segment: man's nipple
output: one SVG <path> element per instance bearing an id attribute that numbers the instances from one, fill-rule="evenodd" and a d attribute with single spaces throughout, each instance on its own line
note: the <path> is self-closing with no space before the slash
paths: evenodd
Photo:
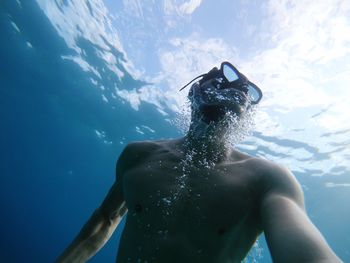
<path id="1" fill-rule="evenodd" d="M 142 204 L 137 203 L 134 208 L 134 211 L 138 213 L 142 212 L 143 208 L 141 205 Z"/>
<path id="2" fill-rule="evenodd" d="M 219 228 L 217 231 L 217 233 L 219 236 L 223 236 L 221 235 L 225 234 L 226 230 L 224 228 Z"/>

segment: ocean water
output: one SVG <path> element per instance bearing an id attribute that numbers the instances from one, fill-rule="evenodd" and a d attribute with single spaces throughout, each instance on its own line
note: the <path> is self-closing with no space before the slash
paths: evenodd
<path id="1" fill-rule="evenodd" d="M 160 89 L 166 95 L 169 91 L 165 82 L 151 83 L 158 78 L 148 78 L 143 70 L 130 61 L 138 54 L 145 62 L 151 56 L 146 49 L 128 55 L 128 44 L 116 36 L 129 21 L 117 16 L 118 24 L 110 23 L 106 14 L 122 7 L 122 2 L 82 1 L 6 0 L 0 2 L 0 145 L 1 149 L 0 172 L 1 235 L 0 240 L 0 262 L 52 262 L 71 240 L 102 200 L 115 179 L 115 163 L 124 146 L 130 141 L 180 137 L 184 132 L 174 124 L 177 114 L 177 101 L 152 92 Z M 350 262 L 350 211 L 348 203 L 350 199 L 350 140 L 350 126 L 333 131 L 298 129 L 297 121 L 291 120 L 289 125 L 295 124 L 295 130 L 276 136 L 260 128 L 238 146 L 241 150 L 255 156 L 265 157 L 288 165 L 303 187 L 309 216 L 324 235 L 335 252 L 346 262 Z M 90 262 L 114 262 L 121 231 L 120 227 L 106 245 Z M 262 236 L 248 258 L 248 262 L 272 262 L 266 244 Z M 306 115 L 315 118 L 323 112 L 323 108 L 312 108 Z M 143 67 L 155 68 L 156 62 L 148 61 Z M 303 140 L 310 137 L 320 138 L 310 142 Z M 306 119 L 304 110 L 296 114 Z"/>

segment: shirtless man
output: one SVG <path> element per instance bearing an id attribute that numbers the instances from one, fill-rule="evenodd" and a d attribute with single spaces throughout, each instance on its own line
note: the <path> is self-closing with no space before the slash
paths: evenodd
<path id="1" fill-rule="evenodd" d="M 269 161 L 246 155 L 228 146 L 227 139 L 232 117 L 242 118 L 253 104 L 257 104 L 262 96 L 261 90 L 229 63 L 224 62 L 219 69 L 215 68 L 206 74 L 201 75 L 202 79 L 192 85 L 189 95 L 192 111 L 192 118 L 189 131 L 184 138 L 173 140 L 137 142 L 128 145 L 119 158 L 116 169 L 117 180 L 101 205 L 94 213 L 73 242 L 59 258 L 57 262 L 84 262 L 94 255 L 107 241 L 116 228 L 127 211 L 126 225 L 122 234 L 117 259 L 118 263 L 136 262 L 179 263 L 195 262 L 208 263 L 218 263 L 241 262 L 245 257 L 260 234 L 264 231 L 272 257 L 275 262 L 291 263 L 313 262 L 342 262 L 330 248 L 325 240 L 306 215 L 302 190 L 295 178 L 288 170 Z"/>

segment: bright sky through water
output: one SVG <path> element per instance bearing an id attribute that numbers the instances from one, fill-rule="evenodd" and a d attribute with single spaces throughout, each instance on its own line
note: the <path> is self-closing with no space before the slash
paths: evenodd
<path id="1" fill-rule="evenodd" d="M 350 104 L 348 100 L 350 93 L 350 1 L 343 0 L 277 1 L 233 1 L 229 0 L 209 1 L 183 1 L 175 0 L 151 1 L 125 0 L 121 2 L 109 0 L 103 2 L 99 0 L 91 1 L 89 5 L 74 3 L 75 8 L 69 8 L 65 14 L 58 11 L 56 5 L 42 0 L 37 1 L 56 25 L 57 29 L 71 47 L 77 51 L 77 56 L 65 58 L 71 59 L 80 65 L 84 70 L 94 72 L 93 68 L 83 57 L 74 41 L 76 34 L 81 34 L 98 45 L 105 46 L 102 36 L 111 42 L 128 57 L 125 64 L 136 78 L 147 80 L 150 84 L 138 90 L 120 90 L 116 86 L 116 94 L 128 101 L 133 108 L 137 111 L 141 101 L 145 101 L 156 104 L 162 113 L 165 106 L 179 112 L 186 97 L 187 91 L 178 92 L 179 88 L 193 78 L 226 60 L 230 61 L 263 90 L 264 96 L 258 112 L 256 130 L 264 135 L 293 140 L 310 146 L 310 151 L 302 147 L 298 150 L 264 141 L 257 142 L 289 156 L 295 156 L 299 158 L 287 158 L 271 156 L 264 157 L 275 159 L 297 170 L 309 167 L 318 170 L 320 175 L 329 172 L 337 165 L 349 167 L 349 146 L 348 136 L 350 128 L 349 120 Z M 115 57 L 107 52 L 100 55 L 112 69 Z M 328 158 L 319 162 L 313 159 L 314 154 L 326 154 Z M 90 21 L 89 27 L 84 26 L 85 21 Z M 73 30 L 78 25 L 82 31 Z M 332 135 L 332 145 L 327 141 Z M 100 76 L 96 71 L 96 82 Z M 114 67 L 115 72 L 119 75 L 118 69 Z"/>
<path id="2" fill-rule="evenodd" d="M 106 2 L 112 22 L 117 30 L 121 44 L 138 75 L 152 83 L 141 91 L 133 91 L 123 94 L 136 109 L 140 100 L 145 99 L 159 105 L 159 101 L 166 101 L 168 106 L 178 111 L 181 107 L 188 91 L 179 93 L 178 89 L 194 77 L 209 70 L 214 66 L 219 66 L 221 61 L 228 59 L 263 90 L 264 96 L 258 113 L 256 130 L 265 135 L 285 139 L 291 139 L 309 145 L 311 150 L 301 146 L 299 150 L 262 141 L 258 141 L 278 152 L 286 153 L 297 158 L 265 157 L 275 159 L 297 170 L 307 167 L 320 171 L 320 175 L 328 172 L 338 165 L 349 167 L 349 145 L 348 136 L 350 128 L 350 87 L 350 1 L 343 0 L 285 1 L 232 1 L 228 0 L 212 1 L 138 1 L 134 0 L 116 4 L 112 1 Z M 329 158 L 320 162 L 313 160 L 313 155 L 326 153 Z M 334 146 L 343 144 L 342 150 Z M 332 134 L 332 143 L 328 142 Z"/>

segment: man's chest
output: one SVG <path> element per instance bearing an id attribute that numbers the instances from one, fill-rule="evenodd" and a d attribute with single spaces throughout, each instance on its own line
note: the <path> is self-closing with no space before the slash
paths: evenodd
<path id="1" fill-rule="evenodd" d="M 170 225 L 172 220 L 186 224 L 190 227 L 200 229 L 204 224 L 207 228 L 211 225 L 217 229 L 228 229 L 230 225 L 238 223 L 256 208 L 256 194 L 254 191 L 254 181 L 248 169 L 239 165 L 212 167 L 204 165 L 195 166 L 180 162 L 150 161 L 128 171 L 124 176 L 124 197 L 131 216 L 142 217 L 145 222 L 148 218 L 153 221 L 166 222 Z"/>

